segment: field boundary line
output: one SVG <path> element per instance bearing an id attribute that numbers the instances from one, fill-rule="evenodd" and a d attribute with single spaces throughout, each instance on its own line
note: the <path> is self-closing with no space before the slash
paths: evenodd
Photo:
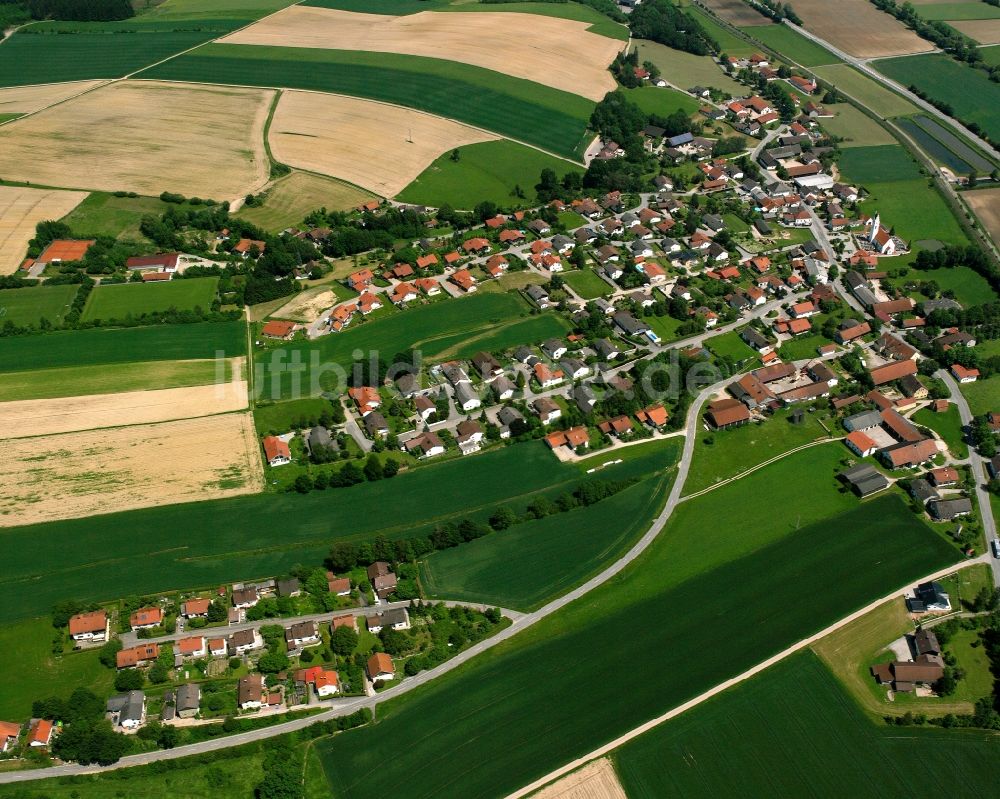
<path id="1" fill-rule="evenodd" d="M 990 554 L 986 553 L 978 558 L 964 561 L 939 570 L 918 580 L 909 583 L 853 612 L 814 634 L 801 640 L 732 678 L 726 680 L 682 704 L 636 727 L 599 748 L 571 762 L 526 786 L 506 796 L 505 799 L 521 799 L 594 760 L 609 754 L 623 745 L 645 733 L 753 677 L 772 666 L 838 630 L 882 605 L 899 597 L 900 593 L 917 584 L 942 578 L 974 564 L 987 562 Z"/>
<path id="2" fill-rule="evenodd" d="M 815 446 L 841 440 L 841 437 L 826 437 L 809 442 L 784 452 L 733 476 L 694 493 L 683 496 L 678 500 L 682 502 L 696 498 L 749 475 L 790 455 Z"/>

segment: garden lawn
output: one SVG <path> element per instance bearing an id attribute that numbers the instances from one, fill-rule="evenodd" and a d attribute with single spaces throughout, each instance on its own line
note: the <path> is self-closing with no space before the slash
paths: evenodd
<path id="1" fill-rule="evenodd" d="M 880 212 L 884 224 L 891 226 L 899 236 L 910 242 L 917 240 L 936 239 L 946 243 L 965 243 L 966 239 L 953 215 L 936 189 L 928 185 L 928 178 L 922 175 L 918 166 L 901 146 L 895 145 L 846 148 L 839 159 L 840 172 L 850 181 L 858 183 L 870 193 L 860 205 L 863 212 L 869 215 Z"/>
<path id="2" fill-rule="evenodd" d="M 198 308 L 208 312 L 217 293 L 218 277 L 203 277 L 148 283 L 132 283 L 96 286 L 88 298 L 81 320 L 85 322 L 123 320 L 129 317 L 136 318 L 146 314 L 175 310 L 180 311 L 192 311 Z"/>
<path id="3" fill-rule="evenodd" d="M 40 399 L 208 385 L 216 380 L 219 367 L 215 360 L 162 361 L 59 367 L 30 371 L 5 373 L 0 381 L 0 401 Z M 225 380 L 231 378 L 227 368 L 222 374 Z"/>
<path id="4" fill-rule="evenodd" d="M 144 196 L 132 197 L 119 197 L 107 192 L 92 192 L 72 211 L 60 220 L 70 226 L 76 236 L 83 238 L 101 236 L 108 236 L 138 240 L 144 239 L 140 229 L 141 218 L 146 215 L 160 216 L 169 208 L 188 210 L 204 207 L 185 203 L 180 205 L 167 203 L 157 198 Z"/>
<path id="5" fill-rule="evenodd" d="M 913 422 L 920 425 L 931 429 L 938 433 L 945 442 L 953 455 L 960 460 L 968 457 L 968 448 L 964 441 L 963 427 L 957 405 L 949 404 L 948 410 L 942 414 L 925 407 L 918 411 L 910 417 Z"/>
<path id="6" fill-rule="evenodd" d="M 992 139 L 1000 138 L 1000 86 L 990 81 L 984 72 L 956 61 L 949 56 L 940 54 L 921 55 L 878 60 L 875 65 L 880 72 L 906 86 L 914 85 L 933 99 L 950 105 L 956 116 L 967 122 L 976 122 Z"/>
<path id="7" fill-rule="evenodd" d="M 788 420 L 792 410 L 783 409 L 764 422 L 750 424 L 728 430 L 710 432 L 700 428 L 693 459 L 682 494 L 686 496 L 695 493 L 734 476 L 797 447 L 829 436 L 820 424 L 816 413 L 806 413 L 804 423 L 794 425 Z M 833 469 L 844 453 L 835 446 L 824 446 L 807 450 L 801 455 L 790 457 L 788 469 L 795 468 L 805 460 L 814 460 L 819 471 Z M 787 467 L 780 465 L 769 467 L 768 474 L 785 472 Z M 787 479 L 794 479 L 794 472 L 786 471 Z"/>
<path id="8" fill-rule="evenodd" d="M 736 331 L 732 331 L 718 336 L 712 337 L 705 343 L 709 350 L 717 356 L 738 364 L 750 359 L 755 359 L 759 357 L 757 352 L 745 343 Z"/>
<path id="9" fill-rule="evenodd" d="M 515 525 L 505 530 L 458 547 L 433 553 L 421 563 L 421 583 L 427 597 L 465 600 L 524 610 L 536 608 L 581 583 L 620 557 L 647 529 L 663 504 L 670 481 L 668 472 L 676 461 L 679 446 L 674 439 L 636 446 L 632 449 L 646 448 L 642 462 L 648 465 L 641 482 L 594 505 Z M 622 473 L 616 469 L 594 475 L 595 479 L 621 479 Z M 519 513 L 524 509 L 515 504 L 512 509 Z M 604 455 L 604 460 L 618 454 Z M 634 472 L 636 463 L 628 467 Z"/>
<path id="10" fill-rule="evenodd" d="M 66 698 L 78 687 L 85 687 L 100 695 L 110 692 L 115 673 L 99 663 L 97 651 L 73 652 L 57 656 L 52 654 L 52 641 L 57 632 L 48 618 L 37 618 L 0 626 L 0 647 L 7 653 L 17 653 L 17 657 L 6 657 L 0 663 L 0 718 L 11 721 L 27 720 L 31 714 L 31 705 L 34 700 L 54 696 Z"/>
<path id="11" fill-rule="evenodd" d="M 79 289 L 79 285 L 46 285 L 0 290 L 0 324 L 9 321 L 18 326 L 33 325 L 37 326 L 43 318 L 56 326 L 61 325 L 65 315 L 69 311 L 71 304 Z"/>
<path id="12" fill-rule="evenodd" d="M 206 82 L 239 85 L 259 85 L 333 92 L 388 102 L 414 108 L 490 130 L 507 137 L 527 142 L 562 156 L 578 158 L 588 120 L 595 103 L 581 97 L 482 68 L 444 60 L 394 54 L 296 48 L 212 44 L 143 72 L 143 78 Z"/>
<path id="13" fill-rule="evenodd" d="M 337 385 L 337 376 L 324 367 L 334 363 L 348 370 L 354 361 L 354 351 L 359 348 L 392 363 L 396 354 L 411 349 L 421 352 L 424 360 L 439 360 L 471 355 L 480 350 L 497 351 L 562 335 L 568 328 L 567 322 L 553 312 L 529 316 L 526 302 L 512 294 L 484 293 L 419 307 L 366 323 L 312 342 L 294 342 L 257 356 L 258 381 L 263 390 L 260 398 L 276 400 L 296 396 L 312 396 Z M 301 372 L 292 374 L 284 367 L 297 359 L 302 365 Z M 312 363 L 314 352 L 318 357 L 318 363 Z"/>
<path id="14" fill-rule="evenodd" d="M 998 297 L 984 277 L 968 267 L 958 266 L 954 267 L 926 270 L 910 269 L 904 277 L 888 281 L 896 285 L 902 285 L 909 281 L 936 282 L 942 291 L 953 291 L 957 300 L 965 306 L 980 305 L 995 301 Z M 915 300 L 920 301 L 927 298 L 918 291 L 909 293 Z"/>
<path id="15" fill-rule="evenodd" d="M 562 277 L 565 283 L 577 293 L 583 300 L 591 300 L 611 293 L 612 289 L 606 281 L 601 278 L 589 267 L 577 270 L 571 270 L 563 273 Z"/>
<path id="16" fill-rule="evenodd" d="M 889 118 L 918 112 L 919 108 L 908 100 L 885 87 L 846 64 L 836 64 L 828 66 L 817 67 L 813 71 L 822 79 L 885 118 Z"/>
<path id="17" fill-rule="evenodd" d="M 527 197 L 535 197 L 535 188 L 543 169 L 552 169 L 560 179 L 569 172 L 580 174 L 584 171 L 576 165 L 531 148 L 506 140 L 497 140 L 458 147 L 459 161 L 453 160 L 451 151 L 443 154 L 432 163 L 409 185 L 396 198 L 402 202 L 438 207 L 448 204 L 460 209 L 472 209 L 481 201 L 491 201 L 502 207 L 525 205 Z M 522 190 L 520 198 L 516 189 Z"/>
<path id="18" fill-rule="evenodd" d="M 655 64 L 660 70 L 665 80 L 683 90 L 699 85 L 718 89 L 737 97 L 743 93 L 745 88 L 724 73 L 720 68 L 709 56 L 699 56 L 674 49 L 658 43 L 646 40 L 635 40 L 634 44 L 639 56 L 640 63 L 648 60 Z"/>
<path id="19" fill-rule="evenodd" d="M 786 26 L 777 25 L 750 26 L 742 28 L 743 31 L 779 54 L 806 67 L 814 67 L 841 63 L 840 59 L 822 47 Z"/>
<path id="20" fill-rule="evenodd" d="M 267 230 L 277 232 L 301 223 L 311 212 L 324 207 L 330 210 L 349 210 L 375 197 L 370 192 L 331 178 L 295 170 L 291 174 L 276 181 L 267 188 L 263 204 L 255 207 L 243 205 L 236 214 L 239 218 L 244 219 Z"/>
<path id="21" fill-rule="evenodd" d="M 73 598 L 83 601 L 101 601 L 134 594 L 199 587 L 280 574 L 296 564 L 320 564 L 335 540 L 370 541 L 379 533 L 391 539 L 429 534 L 436 524 L 472 517 L 485 520 L 500 503 L 530 502 L 535 492 L 558 493 L 574 489 L 585 476 L 574 465 L 558 463 L 541 442 L 530 442 L 402 473 L 388 483 L 369 483 L 307 494 L 265 494 L 165 506 L 0 530 L 0 543 L 5 559 L 0 584 L 0 624 L 45 613 L 58 601 Z M 107 580 L 107 569 L 113 562 L 116 580 Z"/>
<path id="22" fill-rule="evenodd" d="M 782 360 L 788 361 L 808 359 L 817 357 L 819 347 L 832 342 L 816 332 L 813 332 L 796 336 L 782 344 L 777 351 Z"/>
<path id="23" fill-rule="evenodd" d="M 106 329 L 91 329 L 53 332 L 44 334 L 6 339 L 0 351 L 0 373 L 21 370 L 27 365 L 34 369 L 164 360 L 212 359 L 221 351 L 226 358 L 245 354 L 247 345 L 246 328 L 241 320 L 234 321 Z"/>
<path id="24" fill-rule="evenodd" d="M 318 397 L 309 398 L 256 406 L 253 411 L 254 421 L 257 432 L 261 436 L 271 434 L 279 435 L 290 431 L 300 422 L 314 417 L 318 418 L 325 411 L 330 412 L 332 403 L 326 399 Z"/>
<path id="25" fill-rule="evenodd" d="M 653 114 L 664 117 L 669 116 L 679 109 L 690 115 L 696 114 L 701 105 L 693 96 L 670 88 L 661 88 L 650 86 L 624 89 L 627 98 L 647 114 Z"/>
<path id="26" fill-rule="evenodd" d="M 804 796 L 820 797 L 871 796 L 907 798 L 919 793 L 992 797 L 1000 771 L 1000 740 L 979 731 L 935 728 L 907 728 L 904 732 L 870 720 L 845 693 L 833 675 L 815 655 L 805 651 L 783 661 L 749 681 L 652 730 L 622 747 L 615 756 L 618 774 L 630 799 L 649 799 L 666 796 L 696 798 L 726 795 L 738 784 L 741 797 Z"/>
<path id="27" fill-rule="evenodd" d="M 380 721 L 318 745 L 334 795 L 346 798 L 375 796 L 390 789 L 398 797 L 500 797 L 761 661 L 896 586 L 901 586 L 949 562 L 958 554 L 917 519 L 898 496 L 886 496 L 862 507 L 791 531 L 787 514 L 774 511 L 809 495 L 811 507 L 817 499 L 794 483 L 775 483 L 767 493 L 769 520 L 758 527 L 737 512 L 734 526 L 711 514 L 717 503 L 703 504 L 693 521 L 674 520 L 641 558 L 618 577 L 442 679 L 380 709 Z M 606 679 L 628 663 L 628 681 L 612 685 Z M 595 701 L 595 686 L 606 693 L 614 701 Z M 483 758 L 482 752 L 503 752 L 503 757 Z M 664 663 L 670 662 L 669 679 L 664 679 Z M 678 569 L 690 578 L 677 581 Z"/>
<path id="28" fill-rule="evenodd" d="M 843 139 L 839 146 L 844 148 L 851 147 L 884 145 L 897 143 L 888 131 L 855 107 L 847 103 L 841 103 L 828 108 L 836 113 L 836 117 L 819 120 L 821 125 L 827 132 Z"/>
<path id="29" fill-rule="evenodd" d="M 960 385 L 960 389 L 967 400 L 974 416 L 978 416 L 991 411 L 996 411 L 999 404 L 997 397 L 1000 397 L 1000 374 L 996 374 L 988 379 L 980 379 L 973 383 Z"/>

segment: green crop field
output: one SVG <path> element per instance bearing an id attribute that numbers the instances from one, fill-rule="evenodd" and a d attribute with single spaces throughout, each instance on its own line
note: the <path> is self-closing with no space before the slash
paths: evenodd
<path id="1" fill-rule="evenodd" d="M 472 124 L 568 157 L 577 157 L 594 103 L 582 97 L 478 67 L 438 59 L 382 53 L 240 45 L 211 44 L 143 72 L 142 78 L 196 81 L 238 85 L 274 86 L 334 92 L 389 102 Z"/>
<path id="2" fill-rule="evenodd" d="M 978 731 L 935 728 L 893 728 L 872 722 L 845 693 L 833 675 L 813 653 L 802 652 L 774 666 L 757 677 L 648 732 L 618 750 L 615 759 L 620 779 L 630 799 L 651 799 L 667 796 L 695 799 L 729 795 L 736 785 L 742 797 L 802 796 L 819 797 L 870 796 L 908 798 L 917 794 L 992 797 L 1000 771 L 1000 738 Z"/>
<path id="3" fill-rule="evenodd" d="M 757 527 L 734 507 L 732 526 L 714 514 L 717 502 L 705 503 L 691 525 L 672 522 L 648 551 L 622 575 L 443 679 L 381 709 L 378 722 L 317 745 L 334 794 L 345 798 L 374 796 L 390 789 L 399 797 L 502 796 L 718 683 L 737 674 L 875 598 L 955 559 L 957 552 L 928 529 L 898 496 L 889 496 L 794 531 L 796 499 L 807 495 L 812 506 L 817 497 L 803 490 L 800 482 L 768 486 L 768 521 Z M 607 681 L 627 663 L 627 680 Z M 482 752 L 503 752 L 503 757 L 483 758 Z M 771 537 L 775 542 L 760 548 L 761 540 Z M 594 701 L 598 689 L 608 701 Z"/>
<path id="4" fill-rule="evenodd" d="M 353 353 L 358 349 L 375 354 L 390 364 L 397 354 L 412 348 L 421 352 L 424 360 L 440 360 L 471 355 L 480 350 L 494 351 L 536 342 L 565 333 L 568 324 L 553 312 L 529 316 L 527 304 L 514 294 L 484 293 L 442 303 L 435 303 L 392 315 L 310 342 L 295 342 L 256 356 L 258 382 L 262 390 L 261 398 L 274 399 L 316 395 L 337 383 L 337 376 L 329 370 L 331 363 L 348 370 L 355 359 Z M 292 373 L 286 367 L 297 359 L 302 366 L 300 371 Z M 315 353 L 318 363 L 312 363 Z"/>
<path id="5" fill-rule="evenodd" d="M 979 0 L 971 2 L 959 2 L 920 4 L 916 9 L 919 16 L 927 20 L 971 20 L 1000 18 L 1000 8 L 988 4 Z"/>
<path id="6" fill-rule="evenodd" d="M 735 96 L 739 96 L 745 93 L 744 87 L 732 79 L 708 56 L 699 56 L 677 50 L 655 42 L 644 40 L 635 40 L 634 45 L 639 55 L 640 62 L 650 61 L 658 67 L 667 81 L 685 90 L 696 85 L 715 88 Z"/>
<path id="7" fill-rule="evenodd" d="M 58 601 L 71 598 L 90 601 L 274 575 L 296 564 L 320 564 L 336 540 L 370 540 L 378 533 L 390 539 L 428 534 L 436 524 L 468 517 L 485 518 L 501 503 L 530 502 L 534 492 L 561 492 L 573 489 L 584 477 L 576 466 L 558 463 L 544 445 L 534 441 L 403 473 L 388 484 L 379 482 L 307 494 L 266 494 L 151 508 L 0 530 L 0 543 L 6 559 L 0 581 L 0 624 L 46 613 Z M 116 580 L 105 579 L 113 561 Z"/>
<path id="8" fill-rule="evenodd" d="M 571 270 L 563 273 L 562 278 L 566 284 L 585 300 L 591 300 L 611 293 L 612 289 L 607 282 L 598 276 L 592 269 L 586 268 L 578 270 Z"/>
<path id="9" fill-rule="evenodd" d="M 880 72 L 906 86 L 914 85 L 933 99 L 950 104 L 957 116 L 966 121 L 977 123 L 991 138 L 1000 138 L 1000 86 L 990 81 L 983 71 L 957 62 L 949 56 L 938 54 L 922 55 L 878 60 L 876 66 Z"/>
<path id="10" fill-rule="evenodd" d="M 213 360 L 197 360 L 167 361 L 157 361 L 60 367 L 5 373 L 0 381 L 0 401 L 24 400 L 160 389 L 213 384 L 217 376 L 217 370 L 222 367 Z M 223 379 L 231 377 L 227 367 L 222 373 Z"/>
<path id="11" fill-rule="evenodd" d="M 1000 45 L 990 46 L 980 47 L 979 50 L 983 57 L 984 62 L 990 65 L 996 65 L 1000 64 Z"/>
<path id="12" fill-rule="evenodd" d="M 886 118 L 915 113 L 920 110 L 908 100 L 845 64 L 835 64 L 818 67 L 813 70 L 819 77 Z"/>
<path id="13" fill-rule="evenodd" d="M 246 354 L 246 330 L 243 321 L 236 320 L 229 322 L 204 323 L 113 329 L 95 329 L 64 331 L 6 339 L 0 350 L 0 373 L 67 366 L 78 366 L 158 360 L 212 359 L 220 352 L 225 358 Z"/>
<path id="14" fill-rule="evenodd" d="M 722 52 L 736 57 L 752 55 L 755 51 L 754 45 L 740 38 L 725 28 L 715 19 L 697 6 L 691 5 L 684 11 L 692 16 L 720 46 Z"/>
<path id="15" fill-rule="evenodd" d="M 886 224 L 891 225 L 899 236 L 909 241 L 935 239 L 948 243 L 963 243 L 967 240 L 943 199 L 921 174 L 917 164 L 902 147 L 895 144 L 871 147 L 854 147 L 843 150 L 839 163 L 841 172 L 847 179 L 864 187 L 871 195 L 862 202 L 861 207 L 869 216 L 877 210 Z"/>
<path id="16" fill-rule="evenodd" d="M 136 197 L 118 197 L 108 192 L 92 192 L 78 206 L 61 220 L 71 227 L 75 235 L 82 237 L 108 236 L 138 240 L 144 239 L 139 229 L 142 217 L 146 215 L 161 215 L 169 208 L 188 210 L 198 208 L 187 203 L 180 205 L 166 203 L 158 198 L 142 196 Z"/>
<path id="17" fill-rule="evenodd" d="M 451 152 L 443 154 L 433 162 L 395 198 L 402 202 L 439 207 L 445 204 L 461 209 L 473 209 L 480 201 L 491 201 L 502 207 L 526 205 L 524 197 L 533 198 L 542 169 L 552 169 L 560 178 L 570 171 L 582 174 L 583 170 L 576 165 L 534 149 L 506 140 L 499 140 L 468 145 L 459 148 L 459 161 L 453 161 Z M 517 187 L 521 188 L 522 198 L 517 195 Z"/>
<path id="18" fill-rule="evenodd" d="M 785 25 L 768 25 L 744 27 L 743 32 L 760 41 L 769 48 L 805 67 L 814 67 L 841 63 L 841 59 Z"/>
<path id="19" fill-rule="evenodd" d="M 836 113 L 836 117 L 820 120 L 821 127 L 829 133 L 842 138 L 841 147 L 872 146 L 876 145 L 895 144 L 896 140 L 887 130 L 852 105 L 845 103 L 827 107 Z"/>
<path id="20" fill-rule="evenodd" d="M 118 78 L 218 36 L 221 31 L 182 31 L 164 32 L 127 32 L 59 34 L 18 32 L 5 41 L 0 49 L 0 86 L 8 86 L 102 78 Z"/>
<path id="21" fill-rule="evenodd" d="M 78 687 L 86 687 L 100 695 L 111 691 L 114 673 L 99 662 L 97 650 L 55 656 L 52 652 L 52 643 L 55 632 L 48 618 L 16 622 L 18 623 L 0 626 L 0 644 L 6 652 L 17 652 L 17 658 L 5 658 L 0 664 L 0 718 L 12 720 L 30 718 L 32 701 L 54 695 L 66 698 Z"/>
<path id="22" fill-rule="evenodd" d="M 538 607 L 587 579 L 618 558 L 645 532 L 664 501 L 670 482 L 667 472 L 676 461 L 679 448 L 674 439 L 632 447 L 645 450 L 640 457 L 606 473 L 608 479 L 621 479 L 627 475 L 641 476 L 641 482 L 595 505 L 516 525 L 505 531 L 476 540 L 464 546 L 433 553 L 421 564 L 421 583 L 428 596 L 479 602 L 526 610 Z"/>
<path id="23" fill-rule="evenodd" d="M 628 99 L 639 107 L 643 112 L 664 117 L 671 115 L 678 110 L 682 110 L 690 115 L 695 114 L 702 105 L 697 99 L 690 95 L 673 89 L 649 86 L 644 86 L 624 90 Z"/>
<path id="24" fill-rule="evenodd" d="M 57 326 L 61 323 L 79 289 L 79 285 L 43 285 L 21 288 L 0 290 L 0 324 L 9 321 L 17 325 L 38 325 L 43 318 Z"/>
<path id="25" fill-rule="evenodd" d="M 200 308 L 204 311 L 209 311 L 217 293 L 218 277 L 204 277 L 149 283 L 130 283 L 114 285 L 99 285 L 91 292 L 81 318 L 82 322 L 121 320 L 150 313 L 162 312 L 174 309 L 182 311 Z"/>
<path id="26" fill-rule="evenodd" d="M 373 198 L 373 194 L 357 187 L 326 177 L 296 170 L 267 187 L 263 204 L 255 207 L 243 205 L 235 215 L 270 231 L 281 231 L 291 226 L 300 225 L 305 217 L 311 212 L 324 207 L 329 210 L 349 210 Z"/>
<path id="27" fill-rule="evenodd" d="M 803 424 L 793 424 L 789 422 L 790 410 L 781 410 L 766 421 L 728 430 L 714 432 L 699 430 L 698 443 L 683 491 L 685 496 L 709 487 L 718 482 L 732 477 L 792 449 L 828 435 L 820 424 L 816 413 L 806 414 Z M 839 456 L 835 449 L 823 447 L 822 452 L 833 457 Z"/>

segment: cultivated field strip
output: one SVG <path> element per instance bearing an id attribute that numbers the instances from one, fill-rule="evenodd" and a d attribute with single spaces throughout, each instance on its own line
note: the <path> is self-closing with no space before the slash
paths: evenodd
<path id="1" fill-rule="evenodd" d="M 26 188 L 17 186 L 0 186 L 0 275 L 14 274 L 25 257 L 29 240 L 34 237 L 36 224 L 44 220 L 58 219 L 70 212 L 88 195 L 84 192 Z M 4 157 L 0 151 L 0 162 Z"/>
<path id="2" fill-rule="evenodd" d="M 218 40 L 222 43 L 382 52 L 441 58 L 482 67 L 597 100 L 616 86 L 607 68 L 623 43 L 588 31 L 589 23 L 537 15 L 479 12 L 474 14 L 425 12 L 399 17 L 377 14 L 363 14 L 294 5 L 247 28 Z"/>
<path id="3" fill-rule="evenodd" d="M 244 379 L 212 385 L 71 397 L 4 402 L 0 403 L 0 440 L 49 435 L 94 429 L 147 424 L 226 413 L 245 409 L 248 404 L 248 388 Z"/>
<path id="4" fill-rule="evenodd" d="M 443 153 L 456 147 L 499 138 L 493 135 L 450 120 L 406 108 L 355 98 L 297 91 L 285 91 L 280 99 L 269 130 L 269 142 L 276 159 L 283 163 L 345 180 L 386 197 L 393 197 L 404 189 L 434 160 Z"/>
<path id="5" fill-rule="evenodd" d="M 796 0 L 795 10 L 804 22 L 804 27 L 842 51 L 859 58 L 868 58 L 928 52 L 934 50 L 933 46 L 890 15 L 879 10 L 867 0 Z"/>
<path id="6" fill-rule="evenodd" d="M 25 114 L 32 113 L 80 94 L 104 82 L 99 80 L 90 80 L 38 85 L 20 86 L 0 89 L 0 114 Z"/>

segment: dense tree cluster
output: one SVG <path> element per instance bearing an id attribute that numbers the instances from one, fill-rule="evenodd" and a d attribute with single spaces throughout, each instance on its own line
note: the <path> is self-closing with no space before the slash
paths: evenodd
<path id="1" fill-rule="evenodd" d="M 106 21 L 127 19 L 134 16 L 135 12 L 129 0 L 26 0 L 27 7 L 33 19 L 49 19 L 79 21 Z"/>
<path id="2" fill-rule="evenodd" d="M 629 18 L 629 24 L 633 37 L 651 40 L 673 48 L 698 55 L 705 55 L 719 50 L 718 44 L 710 37 L 697 20 L 680 9 L 668 0 L 647 0 L 640 5 L 636 6 Z"/>

